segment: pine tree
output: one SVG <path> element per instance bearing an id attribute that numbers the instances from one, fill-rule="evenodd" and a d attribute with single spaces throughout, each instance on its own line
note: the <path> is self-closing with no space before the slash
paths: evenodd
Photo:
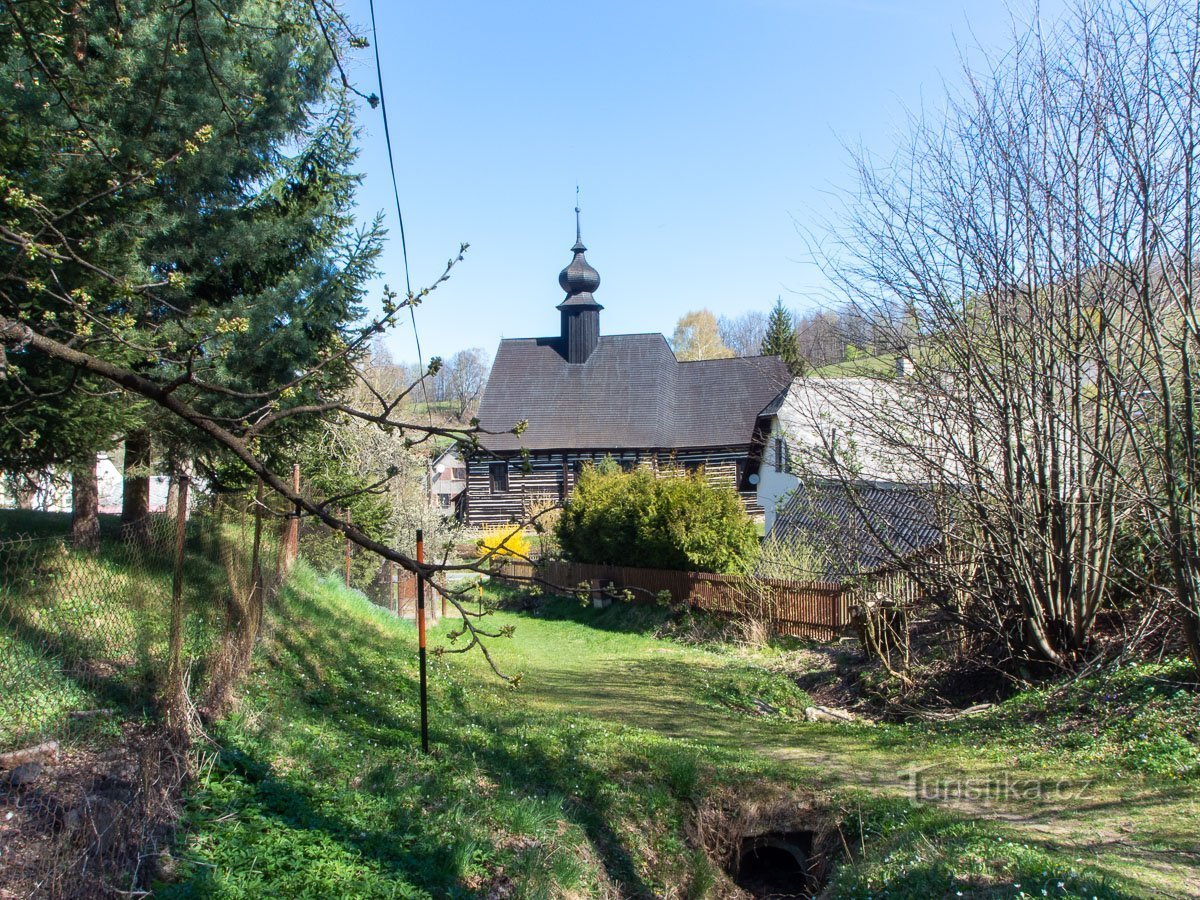
<path id="1" fill-rule="evenodd" d="M 260 401 L 238 399 L 284 385 L 344 347 L 360 314 L 361 285 L 372 273 L 381 233 L 377 226 L 355 231 L 352 104 L 334 73 L 334 51 L 314 5 L 303 0 L 226 0 L 183 6 L 136 0 L 120 4 L 61 4 L 39 0 L 0 11 L 0 103 L 14 114 L 0 117 L 0 212 L 13 232 L 37 243 L 0 243 L 0 264 L 11 277 L 0 297 L 0 315 L 36 322 L 46 335 L 136 371 L 187 372 L 226 391 L 209 396 L 185 387 L 186 400 L 235 421 Z M 72 465 L 135 430 L 149 429 L 156 447 L 181 460 L 214 450 L 144 403 L 91 400 L 68 366 L 19 350 L 9 353 L 10 379 L 0 383 L 0 407 L 11 424 L 17 414 L 30 422 L 20 440 L 0 440 L 0 468 L 48 464 Z M 305 404 L 348 379 L 347 365 L 327 364 L 288 395 L 287 403 Z M 290 424 L 279 446 L 301 440 L 300 428 Z M 53 414 L 70 406 L 70 417 Z"/>
<path id="2" fill-rule="evenodd" d="M 780 297 L 768 317 L 767 330 L 762 343 L 761 352 L 767 356 L 776 356 L 782 359 L 793 377 L 804 375 L 807 367 L 800 355 L 793 320 L 789 311 L 784 308 Z"/>

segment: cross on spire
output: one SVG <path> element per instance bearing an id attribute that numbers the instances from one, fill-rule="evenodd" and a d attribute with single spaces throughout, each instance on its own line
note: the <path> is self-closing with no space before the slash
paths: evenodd
<path id="1" fill-rule="evenodd" d="M 574 210 L 576 215 L 577 233 L 577 244 L 581 244 L 580 212 L 579 195 L 580 189 L 577 182 L 576 189 L 576 204 Z"/>
<path id="2" fill-rule="evenodd" d="M 565 303 L 575 306 L 594 304 L 598 309 L 600 305 L 595 303 L 592 293 L 599 285 L 601 279 L 595 269 L 589 265 L 584 255 L 587 248 L 582 242 L 580 221 L 579 186 L 577 182 L 576 189 L 576 204 L 574 209 L 576 216 L 576 243 L 571 249 L 573 256 L 572 262 L 559 274 L 559 283 L 567 295 Z"/>

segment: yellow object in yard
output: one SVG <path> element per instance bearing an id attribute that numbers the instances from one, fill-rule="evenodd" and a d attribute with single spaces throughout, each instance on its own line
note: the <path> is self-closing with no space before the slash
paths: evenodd
<path id="1" fill-rule="evenodd" d="M 486 529 L 477 543 L 481 555 L 486 555 L 524 559 L 529 559 L 530 550 L 529 541 L 518 526 L 497 526 Z"/>

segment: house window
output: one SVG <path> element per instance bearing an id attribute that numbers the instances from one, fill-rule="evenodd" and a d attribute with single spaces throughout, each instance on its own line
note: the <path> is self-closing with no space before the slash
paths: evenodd
<path id="1" fill-rule="evenodd" d="M 787 468 L 787 448 L 785 440 L 781 437 L 777 437 L 774 441 L 775 469 L 778 472 L 784 472 Z"/>
<path id="2" fill-rule="evenodd" d="M 508 467 L 508 463 L 504 461 L 490 463 L 489 468 L 491 491 L 493 493 L 505 493 L 509 490 Z"/>
<path id="3" fill-rule="evenodd" d="M 622 458 L 619 463 L 621 469 L 625 472 L 632 472 L 637 466 L 636 460 L 627 458 Z"/>

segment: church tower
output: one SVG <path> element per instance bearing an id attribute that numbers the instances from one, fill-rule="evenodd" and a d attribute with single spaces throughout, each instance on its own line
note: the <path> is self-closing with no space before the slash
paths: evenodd
<path id="1" fill-rule="evenodd" d="M 561 336 L 566 357 L 569 363 L 577 364 L 585 363 L 597 347 L 599 340 L 599 312 L 603 307 L 595 300 L 593 293 L 600 285 L 600 275 L 585 259 L 586 246 L 581 241 L 579 218 L 580 209 L 577 205 L 575 209 L 577 224 L 577 236 L 575 244 L 571 249 L 574 254 L 572 261 L 559 275 L 559 284 L 566 293 L 566 298 L 557 307 L 561 313 Z"/>

